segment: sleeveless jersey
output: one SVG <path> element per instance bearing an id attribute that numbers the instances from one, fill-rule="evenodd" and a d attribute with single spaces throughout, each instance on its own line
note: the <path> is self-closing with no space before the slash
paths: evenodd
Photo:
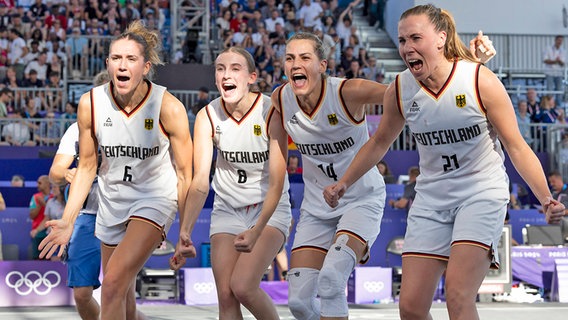
<path id="1" fill-rule="evenodd" d="M 415 139 L 420 157 L 420 174 L 417 179 L 416 188 L 417 193 L 413 206 L 438 210 L 445 210 L 457 207 L 467 198 L 485 192 L 490 192 L 491 196 L 509 198 L 508 181 L 504 165 L 504 154 L 496 132 L 487 119 L 485 109 L 480 99 L 477 86 L 480 64 L 460 60 L 454 64 L 452 71 L 446 83 L 438 93 L 433 92 L 415 80 L 409 69 L 402 72 L 396 79 L 397 103 Z"/>
<path id="2" fill-rule="evenodd" d="M 100 205 L 99 218 L 102 214 L 106 225 L 110 226 L 123 221 L 134 202 L 147 201 L 151 207 L 151 199 L 156 198 L 177 200 L 177 177 L 170 152 L 170 141 L 160 122 L 160 112 L 162 105 L 162 99 L 166 89 L 148 81 L 148 92 L 139 105 L 128 113 L 118 105 L 112 95 L 112 82 L 91 89 L 92 121 L 92 126 L 102 154 L 102 162 L 100 167 L 98 180 Z"/>
<path id="3" fill-rule="evenodd" d="M 56 153 L 59 154 L 71 155 L 78 159 L 79 153 L 79 133 L 78 124 L 75 122 L 68 128 L 61 139 Z M 90 214 L 96 214 L 98 209 L 98 200 L 97 181 L 96 177 L 92 185 L 87 197 L 80 212 Z M 65 198 L 67 202 L 69 186 L 65 190 Z"/>
<path id="4" fill-rule="evenodd" d="M 270 98 L 259 93 L 249 111 L 239 120 L 235 119 L 227 110 L 221 98 L 216 99 L 206 106 L 206 111 L 212 127 L 213 137 L 213 142 L 217 150 L 216 167 L 212 183 L 216 196 L 227 202 L 234 208 L 240 208 L 264 201 L 269 184 L 269 147 L 268 126 L 269 120 L 273 113 Z M 283 191 L 287 193 L 289 186 L 288 178 L 286 174 Z"/>
<path id="5" fill-rule="evenodd" d="M 347 110 L 340 90 L 345 80 L 333 77 L 329 77 L 322 80 L 322 95 L 316 108 L 309 115 L 301 109 L 290 85 L 285 84 L 279 95 L 284 127 L 296 145 L 302 156 L 304 188 L 304 197 L 302 202 L 301 209 L 317 217 L 325 219 L 336 217 L 341 215 L 346 211 L 361 205 L 376 202 L 378 208 L 382 208 L 384 204 L 384 181 L 377 168 L 373 167 L 351 186 L 344 195 L 336 208 L 331 208 L 325 201 L 323 197 L 323 189 L 327 186 L 337 182 L 343 175 L 357 153 L 369 138 L 369 134 L 366 119 L 356 120 Z"/>

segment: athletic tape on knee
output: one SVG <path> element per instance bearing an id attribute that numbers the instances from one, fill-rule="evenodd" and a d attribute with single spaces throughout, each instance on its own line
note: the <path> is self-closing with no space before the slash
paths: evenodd
<path id="1" fill-rule="evenodd" d="M 320 302 L 317 298 L 317 281 L 319 273 L 319 270 L 308 268 L 294 268 L 288 271 L 287 278 L 289 287 L 288 300 L 288 305 L 291 312 L 295 318 L 305 320 L 320 320 Z"/>
<path id="2" fill-rule="evenodd" d="M 347 244 L 349 237 L 344 234 L 339 236 L 328 252 L 318 278 L 318 293 L 321 299 L 321 315 L 328 317 L 343 317 L 348 316 L 348 309 L 347 300 L 345 294 L 345 290 L 348 279 L 355 266 L 356 260 L 356 256 L 354 252 Z"/>

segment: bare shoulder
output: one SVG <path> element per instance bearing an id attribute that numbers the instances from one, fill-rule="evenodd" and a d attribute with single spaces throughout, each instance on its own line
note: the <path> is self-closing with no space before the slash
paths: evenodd
<path id="1" fill-rule="evenodd" d="M 271 95 L 271 100 L 272 104 L 277 111 L 280 112 L 281 108 L 280 103 L 280 98 L 281 92 L 286 84 L 285 84 L 276 88 Z"/>
<path id="2" fill-rule="evenodd" d="M 183 116 L 187 118 L 187 112 L 182 102 L 176 97 L 170 93 L 171 92 L 166 91 L 163 96 L 161 108 L 161 116 L 162 120 L 165 120 L 164 117 L 170 119 Z"/>

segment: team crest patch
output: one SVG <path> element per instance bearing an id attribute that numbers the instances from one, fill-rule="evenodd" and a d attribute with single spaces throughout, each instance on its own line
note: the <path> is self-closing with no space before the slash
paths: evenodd
<path id="1" fill-rule="evenodd" d="M 466 106 L 466 98 L 465 94 L 458 94 L 460 95 L 456 95 L 456 106 L 460 108 L 462 108 Z"/>
<path id="2" fill-rule="evenodd" d="M 259 136 L 260 136 L 262 132 L 261 127 L 260 125 L 255 124 L 253 127 L 253 131 L 254 135 Z"/>
<path id="3" fill-rule="evenodd" d="M 330 124 L 333 125 L 337 125 L 338 123 L 338 119 L 336 114 L 334 112 L 333 114 L 329 114 L 327 117 Z"/>
<path id="4" fill-rule="evenodd" d="M 145 119 L 144 128 L 147 130 L 152 130 L 153 128 L 153 119 Z"/>

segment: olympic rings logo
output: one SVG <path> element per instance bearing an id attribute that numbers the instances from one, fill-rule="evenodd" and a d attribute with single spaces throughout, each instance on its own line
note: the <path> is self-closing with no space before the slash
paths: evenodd
<path id="1" fill-rule="evenodd" d="M 212 292 L 215 288 L 215 287 L 214 283 L 210 282 L 198 282 L 193 285 L 194 292 L 195 291 L 200 294 L 208 294 Z"/>
<path id="2" fill-rule="evenodd" d="M 16 293 L 22 296 L 28 296 L 32 291 L 41 296 L 46 295 L 51 292 L 51 290 L 59 285 L 61 281 L 61 276 L 55 271 L 48 271 L 43 275 L 37 271 L 28 271 L 25 275 L 18 271 L 10 271 L 5 278 L 5 282 L 8 287 L 15 289 Z"/>
<path id="3" fill-rule="evenodd" d="M 377 293 L 383 290 L 384 286 L 384 283 L 381 281 L 365 281 L 363 284 L 363 286 L 367 292 Z"/>

